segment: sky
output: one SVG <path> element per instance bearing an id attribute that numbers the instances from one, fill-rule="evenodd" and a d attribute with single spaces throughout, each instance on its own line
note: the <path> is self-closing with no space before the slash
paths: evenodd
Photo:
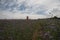
<path id="1" fill-rule="evenodd" d="M 34 19 L 43 18 L 48 18 L 55 16 L 60 17 L 60 0 L 0 0 L 0 19 L 26 19 L 26 16 L 29 16 L 30 19 Z M 52 15 L 53 15 L 54 16 L 52 16 Z"/>

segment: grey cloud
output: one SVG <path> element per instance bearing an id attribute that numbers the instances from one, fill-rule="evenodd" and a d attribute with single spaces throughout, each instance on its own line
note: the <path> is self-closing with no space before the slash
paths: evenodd
<path id="1" fill-rule="evenodd" d="M 11 10 L 15 8 L 16 4 L 15 0 L 1 0 L 0 3 L 0 10 L 9 10 L 10 9 Z"/>
<path id="2" fill-rule="evenodd" d="M 0 0 L 0 11 L 6 11 L 6 12 L 9 11 L 9 12 L 16 12 L 16 15 L 19 12 L 19 14 L 24 13 L 24 14 L 37 14 L 37 15 L 48 15 L 49 11 L 53 14 L 57 15 L 58 12 L 58 15 L 60 16 L 59 13 L 60 12 L 60 0 L 46 0 L 46 2 L 41 4 L 37 4 L 35 5 L 35 4 L 33 5 L 33 4 L 30 5 L 29 3 L 29 1 L 25 1 L 25 0 L 23 0 L 23 1 L 21 0 L 22 2 L 20 2 L 18 3 L 18 1 L 17 0 L 2 0 L 2 1 Z M 4 13 L 3 14 L 1 14 L 1 12 L 0 12 L 1 15 L 0 14 L 1 18 L 3 18 L 2 16 L 3 16 Z M 45 4 L 47 2 L 47 4 Z M 54 8 L 54 10 L 52 10 Z M 11 14 L 12 15 L 13 13 Z M 50 10 L 48 11 L 48 10 Z M 28 4 L 29 4 L 29 5 Z M 2 15 L 2 16 L 1 16 Z M 6 17 L 7 17 L 7 16 Z"/>

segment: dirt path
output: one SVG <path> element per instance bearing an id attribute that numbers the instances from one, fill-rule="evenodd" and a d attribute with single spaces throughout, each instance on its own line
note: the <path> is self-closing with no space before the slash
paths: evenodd
<path id="1" fill-rule="evenodd" d="M 44 33 L 44 28 L 40 26 L 36 28 L 35 32 L 33 32 L 33 36 L 32 40 L 37 40 L 39 35 L 42 34 L 40 35 L 42 35 L 42 39 L 43 39 Z M 40 31 L 39 32 L 39 30 L 40 30 Z M 39 33 L 40 33 L 41 34 L 39 34 Z"/>
<path id="2" fill-rule="evenodd" d="M 33 32 L 33 36 L 32 40 L 36 40 L 38 35 L 38 30 L 35 30 L 34 34 Z"/>

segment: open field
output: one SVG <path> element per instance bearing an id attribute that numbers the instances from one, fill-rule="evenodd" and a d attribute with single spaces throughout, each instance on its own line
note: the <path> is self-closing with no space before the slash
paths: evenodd
<path id="1" fill-rule="evenodd" d="M 0 20 L 0 40 L 60 40 L 60 19 L 56 18 L 58 19 L 50 18 L 52 19 L 44 19 L 30 20 L 20 20 L 22 19 L 18 20 L 20 19 L 12 20 L 14 19 L 8 20 Z"/>

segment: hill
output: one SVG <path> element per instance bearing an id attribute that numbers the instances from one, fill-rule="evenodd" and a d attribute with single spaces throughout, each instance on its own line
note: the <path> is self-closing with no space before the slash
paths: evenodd
<path id="1" fill-rule="evenodd" d="M 15 19 L 16 20 L 12 19 L 8 20 L 6 19 L 4 20 L 0 19 L 0 33 L 1 37 L 0 35 L 0 40 L 60 40 L 60 19 L 58 18 L 47 18 L 49 19 L 44 19 L 30 20 L 29 18 L 29 20 Z"/>

